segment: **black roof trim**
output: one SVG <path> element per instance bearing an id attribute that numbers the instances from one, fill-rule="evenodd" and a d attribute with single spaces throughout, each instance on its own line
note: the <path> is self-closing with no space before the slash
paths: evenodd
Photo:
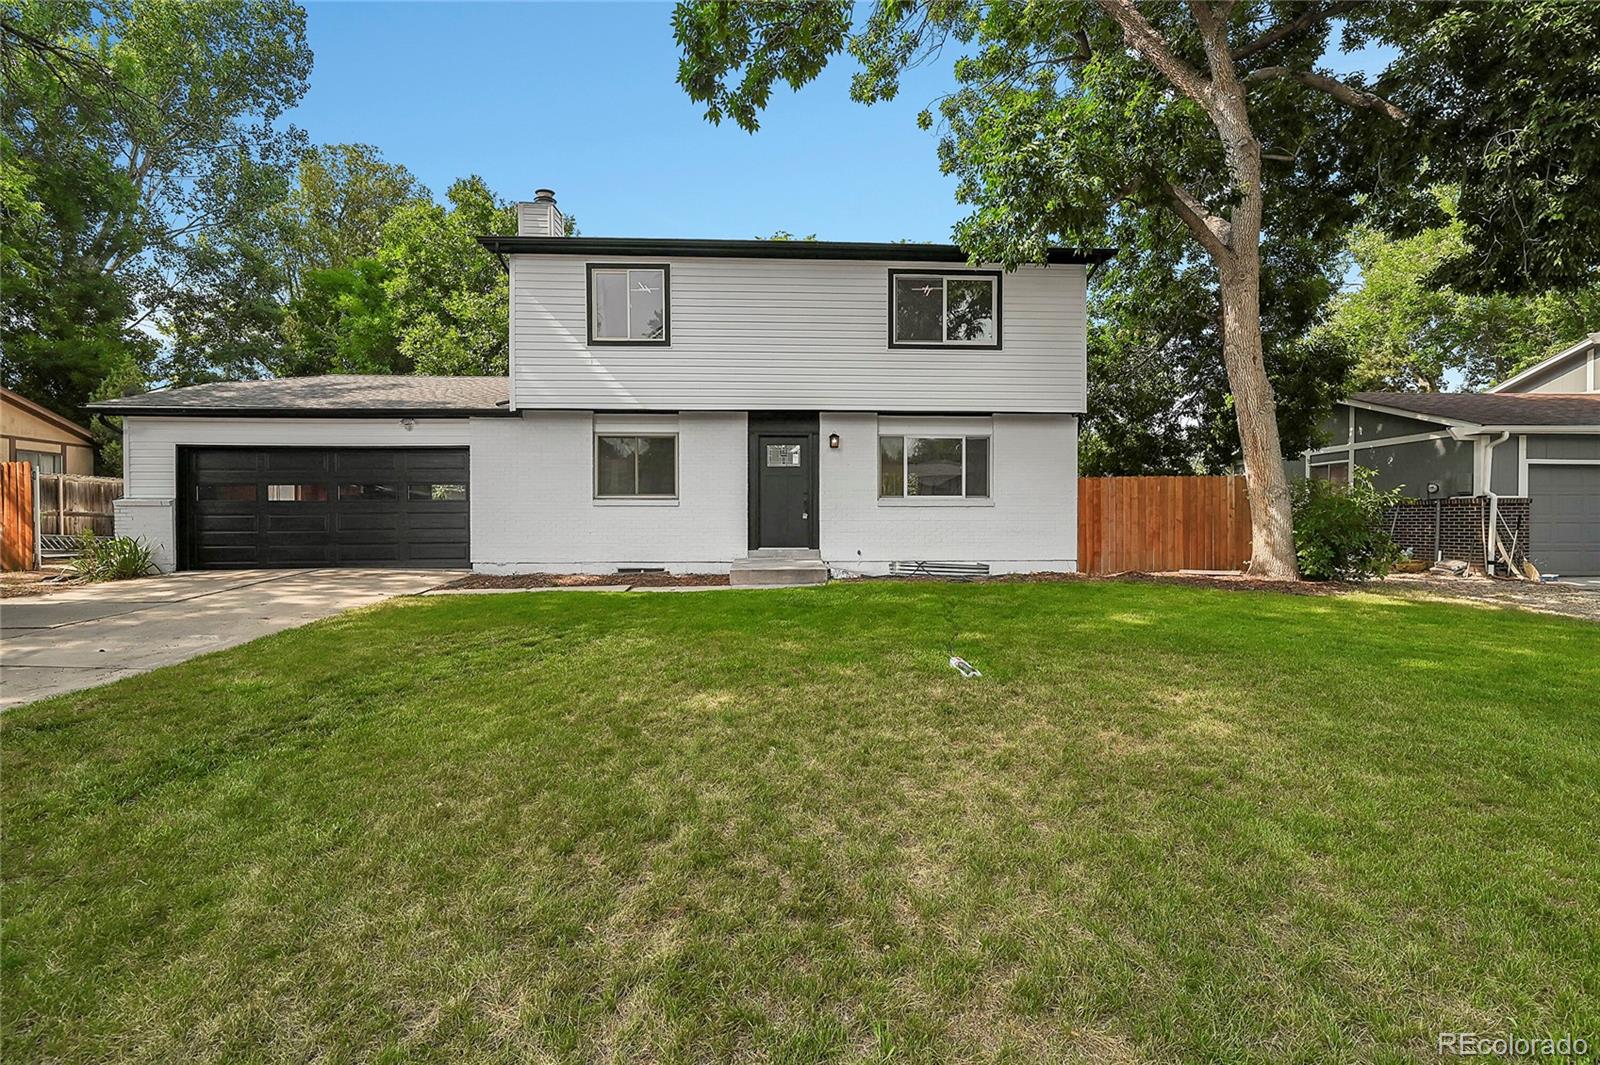
<path id="1" fill-rule="evenodd" d="M 488 235 L 477 238 L 480 244 L 495 254 L 556 254 L 590 256 L 773 258 L 782 259 L 968 263 L 968 255 L 959 246 L 944 244 L 914 244 L 785 240 L 761 240 L 506 236 Z M 1117 249 L 1085 249 L 1060 247 L 1048 249 L 1047 260 L 1050 264 L 1098 265 L 1112 259 Z"/>

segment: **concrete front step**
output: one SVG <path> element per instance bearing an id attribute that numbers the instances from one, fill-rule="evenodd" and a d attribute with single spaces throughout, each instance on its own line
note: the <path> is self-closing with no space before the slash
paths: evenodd
<path id="1" fill-rule="evenodd" d="M 820 585 L 828 583 L 828 566 L 817 558 L 789 558 L 754 555 L 733 561 L 730 573 L 730 585 L 743 587 Z"/>

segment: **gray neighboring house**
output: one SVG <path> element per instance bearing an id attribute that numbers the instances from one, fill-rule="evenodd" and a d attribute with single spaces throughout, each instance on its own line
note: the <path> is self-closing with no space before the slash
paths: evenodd
<path id="1" fill-rule="evenodd" d="M 1406 495 L 1422 500 L 1482 496 L 1494 504 L 1505 498 L 1528 499 L 1528 556 L 1541 571 L 1565 576 L 1600 575 L 1600 333 L 1596 333 L 1481 394 L 1359 392 L 1337 404 L 1322 427 L 1329 443 L 1306 453 L 1290 467 L 1308 477 L 1347 481 L 1353 465 L 1373 469 L 1377 488 L 1401 488 Z"/>

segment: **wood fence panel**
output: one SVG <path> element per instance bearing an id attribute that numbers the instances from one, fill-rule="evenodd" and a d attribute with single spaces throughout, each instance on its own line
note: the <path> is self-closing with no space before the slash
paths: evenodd
<path id="1" fill-rule="evenodd" d="M 0 569 L 7 571 L 28 570 L 34 567 L 36 556 L 36 539 L 32 465 L 25 462 L 0 462 Z"/>
<path id="2" fill-rule="evenodd" d="M 1080 478 L 1079 484 L 1079 567 L 1083 572 L 1100 573 L 1135 571 L 1159 572 L 1184 569 L 1239 570 L 1249 558 L 1251 538 L 1247 486 L 1243 477 L 1135 477 Z"/>
<path id="3" fill-rule="evenodd" d="M 44 474 L 39 477 L 39 531 L 45 535 L 79 536 L 85 529 L 91 529 L 98 535 L 108 536 L 114 533 L 114 501 L 123 495 L 123 481 L 119 478 L 56 474 Z"/>

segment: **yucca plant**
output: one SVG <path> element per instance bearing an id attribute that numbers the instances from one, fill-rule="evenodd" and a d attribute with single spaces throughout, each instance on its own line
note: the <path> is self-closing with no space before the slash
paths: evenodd
<path id="1" fill-rule="evenodd" d="M 87 529 L 79 536 L 79 550 L 71 565 L 77 575 L 89 581 L 123 580 L 149 575 L 155 568 L 149 547 L 136 538 L 122 537 L 100 537 L 91 529 Z"/>

